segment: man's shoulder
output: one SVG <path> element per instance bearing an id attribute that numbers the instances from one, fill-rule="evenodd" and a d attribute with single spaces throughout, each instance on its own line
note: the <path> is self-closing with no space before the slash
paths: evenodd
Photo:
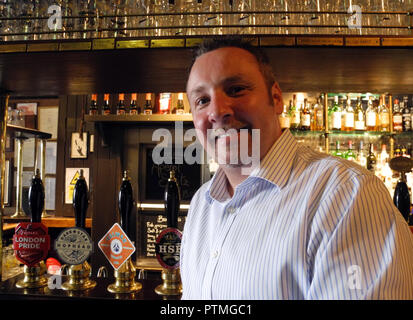
<path id="1" fill-rule="evenodd" d="M 209 192 L 211 185 L 212 179 L 211 179 L 201 185 L 197 191 L 195 193 L 191 200 L 191 206 L 192 204 L 193 203 L 201 201 L 199 200 L 204 200 L 206 196 Z"/>
<path id="2" fill-rule="evenodd" d="M 365 168 L 359 165 L 358 163 L 337 157 L 316 151 L 306 146 L 300 146 L 297 155 L 297 166 L 302 166 L 304 171 L 311 172 L 311 175 L 315 178 L 318 176 L 325 179 L 327 177 L 335 180 L 339 179 L 342 183 L 362 179 L 366 177 L 374 177 L 374 174 Z"/>

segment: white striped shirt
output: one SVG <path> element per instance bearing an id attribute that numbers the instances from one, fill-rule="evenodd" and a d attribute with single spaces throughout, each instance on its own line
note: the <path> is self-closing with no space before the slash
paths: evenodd
<path id="1" fill-rule="evenodd" d="M 212 179 L 201 187 L 192 199 L 183 234 L 180 265 L 183 288 L 183 299 L 413 299 L 413 237 L 405 221 L 392 202 L 389 194 L 383 183 L 369 171 L 351 162 L 314 151 L 307 147 L 298 145 L 289 130 L 285 130 L 262 160 L 259 169 L 255 171 L 235 189 L 233 197 L 229 196 L 226 186 L 228 180 L 220 168 Z"/>

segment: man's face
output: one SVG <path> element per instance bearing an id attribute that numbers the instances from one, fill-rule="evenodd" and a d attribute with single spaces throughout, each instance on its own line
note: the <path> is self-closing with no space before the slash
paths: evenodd
<path id="1" fill-rule="evenodd" d="M 277 84 L 272 85 L 270 98 L 264 77 L 260 71 L 258 63 L 255 57 L 247 51 L 236 47 L 225 47 L 208 52 L 197 58 L 191 70 L 187 85 L 187 92 L 192 112 L 194 125 L 197 130 L 202 134 L 199 138 L 205 149 L 218 151 L 219 155 L 214 159 L 220 164 L 224 163 L 229 164 L 232 156 L 239 156 L 240 150 L 233 151 L 230 147 L 231 141 L 238 140 L 238 146 L 241 146 L 240 139 L 240 129 L 248 129 L 248 154 L 251 156 L 252 144 L 257 142 L 252 139 L 252 129 L 259 129 L 260 159 L 265 155 L 271 146 L 281 133 L 277 115 L 282 112 L 283 103 L 281 92 Z M 208 131 L 213 133 L 212 137 L 208 140 Z M 237 162 L 235 166 L 242 164 Z"/>

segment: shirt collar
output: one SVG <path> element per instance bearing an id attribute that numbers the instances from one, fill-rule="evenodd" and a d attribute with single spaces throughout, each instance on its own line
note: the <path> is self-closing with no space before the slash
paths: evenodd
<path id="1" fill-rule="evenodd" d="M 281 189 L 283 188 L 289 179 L 298 146 L 297 142 L 289 129 L 285 129 L 280 137 L 276 140 L 267 153 L 261 160 L 260 165 L 252 171 L 249 178 L 260 178 L 272 183 Z M 222 168 L 220 167 L 211 180 L 206 193 L 206 199 L 210 202 L 214 199 L 219 201 L 223 201 L 230 197 L 227 188 L 227 183 L 228 181 Z M 246 179 L 245 182 L 250 179 Z"/>
<path id="2" fill-rule="evenodd" d="M 255 177 L 264 179 L 276 185 L 281 189 L 283 188 L 289 179 L 298 146 L 297 141 L 291 133 L 289 129 L 285 129 L 282 134 L 274 143 L 265 156 L 261 160 L 260 166 L 255 169 L 251 174 L 250 177 Z"/>

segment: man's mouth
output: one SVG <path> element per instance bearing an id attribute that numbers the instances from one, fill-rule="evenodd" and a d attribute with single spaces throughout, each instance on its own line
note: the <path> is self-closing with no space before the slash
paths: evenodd
<path id="1" fill-rule="evenodd" d="M 228 139 L 235 138 L 235 137 L 239 138 L 239 137 L 241 130 L 247 130 L 251 133 L 251 127 L 247 125 L 246 126 L 237 128 L 221 128 L 213 129 L 212 132 L 212 138 L 213 138 L 215 142 L 219 139 Z"/>

